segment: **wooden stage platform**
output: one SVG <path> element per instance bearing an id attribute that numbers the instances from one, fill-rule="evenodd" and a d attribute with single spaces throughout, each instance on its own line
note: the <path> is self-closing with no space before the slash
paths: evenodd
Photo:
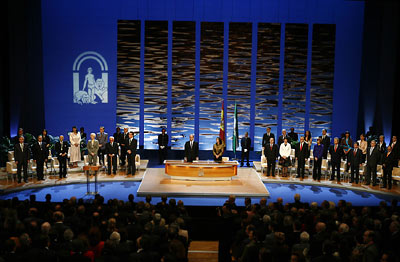
<path id="1" fill-rule="evenodd" d="M 160 168 L 149 168 L 146 172 L 138 191 L 137 194 L 142 196 L 147 195 L 161 196 L 162 195 L 187 196 L 227 196 L 232 195 L 244 197 L 265 197 L 269 196 L 269 193 L 262 181 L 258 173 L 253 168 L 246 168 L 238 169 L 238 175 L 227 181 L 204 181 L 182 180 L 176 180 L 165 174 L 165 170 Z"/>

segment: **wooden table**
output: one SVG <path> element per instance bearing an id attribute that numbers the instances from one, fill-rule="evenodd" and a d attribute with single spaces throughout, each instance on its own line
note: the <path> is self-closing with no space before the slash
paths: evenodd
<path id="1" fill-rule="evenodd" d="M 233 176 L 237 176 L 237 171 L 238 161 L 230 161 L 222 162 L 218 163 L 213 161 L 204 161 L 186 162 L 178 160 L 165 160 L 165 174 L 170 175 L 173 179 L 188 180 L 231 180 Z"/>

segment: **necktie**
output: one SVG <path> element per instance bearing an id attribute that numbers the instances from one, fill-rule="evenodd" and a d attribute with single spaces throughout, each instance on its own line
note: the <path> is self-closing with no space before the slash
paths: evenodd
<path id="1" fill-rule="evenodd" d="M 23 144 L 22 143 L 20 144 L 21 150 L 23 153 Z"/>
<path id="2" fill-rule="evenodd" d="M 191 149 L 193 145 L 193 144 L 192 140 L 190 143 Z"/>
<path id="3" fill-rule="evenodd" d="M 272 149 L 273 145 L 271 143 L 270 148 L 272 152 Z"/>
<path id="4" fill-rule="evenodd" d="M 371 147 L 370 151 L 370 155 L 372 155 L 372 154 L 374 147 Z"/>
<path id="5" fill-rule="evenodd" d="M 356 156 L 357 149 L 355 149 L 354 152 L 354 156 Z"/>
<path id="6" fill-rule="evenodd" d="M 335 145 L 335 153 L 337 149 L 337 145 Z"/>
<path id="7" fill-rule="evenodd" d="M 111 147 L 113 147 L 113 143 L 111 143 Z"/>
<path id="8" fill-rule="evenodd" d="M 301 152 L 302 148 L 303 144 L 301 142 L 300 149 Z"/>

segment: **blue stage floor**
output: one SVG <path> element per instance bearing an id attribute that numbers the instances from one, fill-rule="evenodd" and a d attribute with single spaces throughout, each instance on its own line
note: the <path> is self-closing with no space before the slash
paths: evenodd
<path id="1" fill-rule="evenodd" d="M 350 202 L 355 206 L 377 206 L 381 200 L 385 201 L 389 204 L 392 199 L 397 198 L 400 202 L 400 196 L 397 196 L 385 194 L 371 193 L 361 191 L 321 186 L 316 186 L 281 183 L 264 183 L 270 194 L 267 202 L 275 202 L 278 197 L 282 197 L 285 203 L 292 202 L 295 194 L 300 193 L 302 202 L 316 202 L 320 204 L 325 200 L 336 202 L 343 199 Z M 64 199 L 74 196 L 78 198 L 90 199 L 94 196 L 86 196 L 86 184 L 71 184 L 33 189 L 28 189 L 14 192 L 0 196 L 1 200 L 17 197 L 21 200 L 28 199 L 31 194 L 35 194 L 38 201 L 45 201 L 45 194 L 51 194 L 53 202 L 60 202 Z M 127 181 L 125 182 L 103 182 L 99 183 L 99 193 L 107 200 L 116 198 L 122 200 L 128 200 L 128 194 L 135 194 L 135 201 L 144 201 L 144 197 L 139 197 L 136 195 L 140 182 Z M 182 199 L 187 206 L 220 206 L 225 202 L 226 198 L 222 197 L 185 197 L 179 196 L 175 199 Z M 237 205 L 244 205 L 244 198 L 237 198 Z M 155 204 L 160 201 L 160 197 L 153 197 L 152 203 Z M 253 203 L 259 202 L 260 198 L 253 198 Z"/>

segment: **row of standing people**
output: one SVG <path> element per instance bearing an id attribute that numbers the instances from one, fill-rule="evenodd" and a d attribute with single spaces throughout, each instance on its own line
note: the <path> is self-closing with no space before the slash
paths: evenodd
<path id="1" fill-rule="evenodd" d="M 119 154 L 119 146 L 121 146 L 121 156 L 120 154 L 121 166 L 127 162 L 127 175 L 135 174 L 136 170 L 135 164 L 135 160 L 137 145 L 137 141 L 134 137 L 134 133 L 125 128 L 123 133 L 117 132 L 108 138 L 108 134 L 104 132 L 104 127 L 100 127 L 100 132 L 96 134 L 92 132 L 90 139 L 87 143 L 88 157 L 88 161 L 91 166 L 97 164 L 97 157 L 99 157 L 99 163 L 104 166 L 104 154 L 107 158 L 108 166 L 107 170 L 110 175 L 112 170 L 116 175 L 117 163 L 117 157 Z M 38 180 L 44 180 L 44 173 L 43 175 L 44 165 L 48 162 L 50 140 L 46 132 L 38 136 L 37 140 L 30 148 L 25 141 L 25 137 L 22 128 L 20 128 L 17 136 L 14 140 L 14 157 L 17 168 L 17 175 L 18 183 L 21 183 L 23 172 L 23 179 L 26 184 L 28 181 L 28 166 L 32 152 L 33 160 L 36 164 L 36 169 Z M 82 138 L 87 136 L 78 132 L 76 127 L 73 127 L 69 135 L 69 142 L 64 140 L 64 136 L 60 135 L 58 140 L 55 144 L 55 153 L 59 163 L 59 178 L 66 178 L 67 174 L 67 159 L 69 158 L 72 167 L 77 167 L 80 160 L 81 162 L 81 149 L 80 147 Z"/>
<path id="2" fill-rule="evenodd" d="M 319 181 L 321 177 L 321 169 L 322 159 L 327 159 L 328 152 L 330 153 L 332 170 L 331 180 L 337 179 L 340 184 L 340 167 L 342 159 L 346 160 L 346 169 L 350 169 L 351 177 L 349 181 L 359 183 L 359 170 L 366 159 L 366 185 L 370 185 L 371 181 L 374 186 L 377 184 L 377 165 L 382 164 L 384 173 L 382 187 L 392 188 L 392 175 L 393 167 L 397 167 L 400 156 L 400 148 L 397 144 L 397 137 L 393 136 L 390 144 L 387 148 L 383 136 L 379 136 L 379 142 L 372 140 L 370 144 L 365 140 L 365 136 L 362 134 L 359 141 L 353 143 L 349 132 L 346 132 L 342 139 L 335 138 L 332 146 L 330 142 L 330 138 L 324 129 L 321 136 L 317 138 L 317 142 L 313 149 L 313 179 Z M 276 160 L 279 159 L 279 163 L 283 168 L 283 175 L 287 175 L 288 166 L 292 164 L 290 157 L 292 149 L 289 141 L 297 141 L 297 133 L 295 137 L 293 130 L 287 135 L 285 129 L 275 145 L 275 137 L 270 128 L 267 128 L 267 133 L 264 134 L 262 143 L 264 154 L 268 162 L 267 175 L 275 176 L 275 170 Z M 310 156 L 312 141 L 311 136 L 308 130 L 305 135 L 300 137 L 300 142 L 295 145 L 295 157 L 297 161 L 297 178 L 304 178 L 305 165 L 306 161 Z"/>

